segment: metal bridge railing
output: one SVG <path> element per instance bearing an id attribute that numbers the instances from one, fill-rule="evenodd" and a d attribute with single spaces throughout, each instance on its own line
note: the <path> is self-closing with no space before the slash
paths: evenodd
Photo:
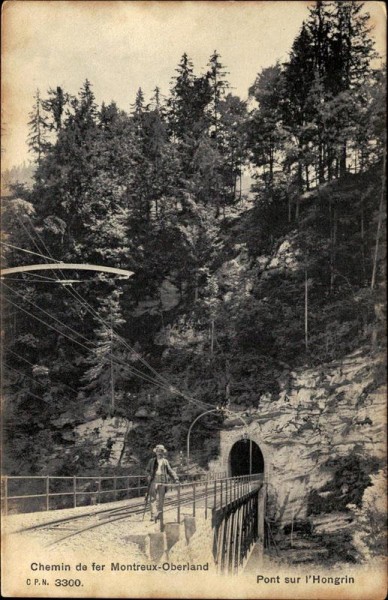
<path id="1" fill-rule="evenodd" d="M 103 476 L 45 476 L 1 476 L 1 501 L 2 509 L 5 514 L 13 513 L 34 512 L 85 506 L 144 496 L 147 489 L 147 475 Z M 193 481 L 198 484 L 203 481 L 211 482 L 223 476 L 224 473 L 209 472 L 205 475 L 199 474 L 181 476 L 184 485 L 191 485 Z"/>
<path id="2" fill-rule="evenodd" d="M 232 496 L 213 511 L 212 522 L 214 535 L 213 540 L 213 553 L 218 571 L 222 573 L 237 574 L 245 565 L 256 542 L 261 541 L 263 548 L 264 536 L 264 524 L 266 493 L 266 485 L 261 477 L 240 488 L 240 495 L 236 497 Z"/>
<path id="3" fill-rule="evenodd" d="M 164 529 L 164 520 L 171 522 L 171 509 L 176 511 L 176 522 L 180 523 L 186 515 L 195 516 L 201 514 L 207 519 L 211 515 L 213 531 L 213 553 L 216 564 L 219 571 L 235 574 L 245 565 L 255 544 L 259 540 L 264 541 L 265 486 L 263 473 L 236 477 L 222 477 L 212 481 L 175 484 L 171 487 L 176 489 L 176 498 L 173 504 L 173 509 L 170 506 L 160 518 L 160 530 Z"/>

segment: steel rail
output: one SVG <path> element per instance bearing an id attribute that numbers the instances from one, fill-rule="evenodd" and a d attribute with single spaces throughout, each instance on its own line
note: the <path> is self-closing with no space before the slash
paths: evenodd
<path id="1" fill-rule="evenodd" d="M 116 507 L 113 509 L 105 509 L 101 511 L 95 511 L 52 521 L 19 530 L 13 533 L 23 533 L 29 531 L 41 529 L 51 529 L 53 526 L 68 522 L 69 523 L 82 519 L 97 517 L 99 521 L 90 525 L 81 528 L 46 545 L 46 547 L 52 547 L 70 538 L 99 527 L 140 514 L 143 509 L 143 503 L 135 503 L 126 509 L 122 507 Z M 189 489 L 183 496 L 178 495 L 177 497 L 170 500 L 165 504 L 165 513 L 175 508 L 186 506 L 194 501 Z M 206 488 L 206 481 L 202 481 L 198 486 L 206 489 L 197 490 L 196 500 L 197 504 L 205 500 L 206 504 L 209 499 L 209 494 Z M 207 509 L 217 508 L 217 503 L 212 506 L 207 505 Z M 185 483 L 182 487 L 192 487 L 192 483 Z M 254 484 L 255 480 L 245 482 L 250 485 Z M 243 498 L 249 491 L 243 492 L 240 498 Z M 170 486 L 174 488 L 179 486 Z M 229 478 L 235 480 L 237 478 Z"/>
<path id="2" fill-rule="evenodd" d="M 92 517 L 96 515 L 101 515 L 106 513 L 113 514 L 126 508 L 123 506 L 101 509 L 75 515 L 69 516 L 38 524 L 24 528 L 18 529 L 13 533 L 19 533 L 42 529 L 46 527 L 67 522 L 78 520 L 83 518 Z M 129 509 L 136 507 L 144 507 L 144 502 L 128 505 Z M 193 485 L 189 482 L 180 484 L 180 488 Z M 106 490 L 106 492 L 114 492 L 114 490 Z M 130 490 L 137 490 L 138 488 L 130 488 Z M 174 487 L 170 483 L 168 487 Z M 95 492 L 83 492 L 90 494 Z M 128 504 L 128 499 L 124 501 Z M 202 483 L 200 480 L 196 483 Z M 73 477 L 65 477 L 71 479 Z M 218 479 L 214 481 L 221 481 Z M 145 486 L 141 486 L 143 489 Z M 82 491 L 77 493 L 83 493 Z M 206 481 L 203 482 L 205 485 Z"/>
<path id="3" fill-rule="evenodd" d="M 126 513 L 119 516 L 116 515 L 114 518 L 105 520 L 91 525 L 87 527 L 78 530 L 60 538 L 46 545 L 46 547 L 52 547 L 70 538 L 81 534 L 101 526 L 108 525 L 117 521 L 123 520 L 129 517 L 137 514 L 141 514 L 141 509 L 138 510 L 131 510 Z M 165 506 L 170 509 L 174 508 L 179 504 L 177 499 L 168 502 Z M 187 496 L 186 497 L 186 502 L 180 502 L 180 505 L 186 505 L 192 502 L 192 498 Z M 205 499 L 205 493 L 201 494 L 201 499 Z M 141 508 L 144 506 L 141 504 Z"/>

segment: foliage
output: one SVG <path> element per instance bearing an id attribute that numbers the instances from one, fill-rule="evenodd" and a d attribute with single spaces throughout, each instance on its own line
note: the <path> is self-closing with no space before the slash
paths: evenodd
<path id="1" fill-rule="evenodd" d="M 92 85 L 87 79 L 75 97 L 58 86 L 42 98 L 38 92 L 31 116 L 29 144 L 37 159 L 33 186 L 14 185 L 4 205 L 5 261 L 8 265 L 61 261 L 108 265 L 134 271 L 129 280 L 79 272 L 20 276 L 18 281 L 5 282 L 4 334 L 7 375 L 5 382 L 7 438 L 5 463 L 10 473 L 17 473 L 23 463 L 26 471 L 43 472 L 52 454 L 67 450 L 57 468 L 68 472 L 77 455 L 77 465 L 101 467 L 110 450 L 96 457 L 93 445 L 80 446 L 67 429 L 85 420 L 88 409 L 104 418 L 115 415 L 137 424 L 126 441 L 133 456 L 144 460 L 156 442 L 165 442 L 173 452 L 182 451 L 190 423 L 205 409 L 230 403 L 240 407 L 259 406 L 262 394 L 277 394 L 282 370 L 339 358 L 361 345 L 374 349 L 383 345 L 385 216 L 381 201 L 385 142 L 384 73 L 370 67 L 374 54 L 366 15 L 352 2 L 317 2 L 294 42 L 287 62 L 262 69 L 250 89 L 250 104 L 231 94 L 226 70 L 217 51 L 212 54 L 203 74 L 197 75 L 187 53 L 179 62 L 166 100 L 157 87 L 149 103 L 140 88 L 128 113 L 119 109 L 114 102 L 97 106 Z M 204 465 L 203 450 L 214 455 L 219 441 L 209 434 L 222 425 L 221 417 L 211 414 L 197 424 L 192 451 Z M 247 164 L 254 169 L 253 208 L 244 208 L 240 178 Z"/>
<path id="2" fill-rule="evenodd" d="M 386 469 L 382 469 L 374 475 L 370 475 L 370 486 L 365 489 L 362 499 L 362 503 L 360 507 L 351 503 L 348 507 L 354 516 L 353 527 L 353 543 L 357 550 L 360 556 L 362 561 L 370 561 L 371 559 L 382 558 L 386 556 L 387 547 L 386 530 L 386 494 L 387 476 Z"/>
<path id="3" fill-rule="evenodd" d="M 348 510 L 351 504 L 355 509 L 361 507 L 364 495 L 371 484 L 371 478 L 381 467 L 381 460 L 371 457 L 361 457 L 357 453 L 343 457 L 331 459 L 327 461 L 325 466 L 331 470 L 333 475 L 330 481 L 318 491 L 314 490 L 310 493 L 308 504 L 308 514 L 318 514 L 322 512 L 329 512 L 341 510 Z M 330 492 L 325 495 L 324 492 Z"/>

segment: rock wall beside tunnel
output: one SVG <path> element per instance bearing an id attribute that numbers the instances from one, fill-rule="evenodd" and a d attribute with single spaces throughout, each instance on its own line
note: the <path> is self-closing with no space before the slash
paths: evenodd
<path id="1" fill-rule="evenodd" d="M 277 522 L 286 523 L 293 519 L 303 519 L 310 513 L 332 505 L 342 506 L 354 502 L 356 490 L 362 483 L 363 471 L 374 471 L 385 461 L 386 443 L 386 394 L 385 375 L 381 368 L 381 357 L 372 357 L 359 352 L 338 361 L 314 369 L 284 373 L 279 394 L 276 398 L 269 395 L 260 399 L 259 406 L 250 412 L 240 413 L 248 423 L 247 432 L 251 439 L 259 446 L 264 458 L 264 469 L 268 487 L 268 511 Z M 209 466 L 215 470 L 225 470 L 231 475 L 231 452 L 234 445 L 242 441 L 246 428 L 239 425 L 231 429 L 221 432 L 220 457 Z M 366 475 L 365 486 L 369 482 Z"/>

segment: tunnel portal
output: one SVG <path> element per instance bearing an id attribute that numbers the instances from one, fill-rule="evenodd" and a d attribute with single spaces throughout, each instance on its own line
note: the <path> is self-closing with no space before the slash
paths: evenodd
<path id="1" fill-rule="evenodd" d="M 264 473 L 264 458 L 259 446 L 254 441 L 247 439 L 243 439 L 236 442 L 231 448 L 229 460 L 230 476 L 235 476 L 248 475 L 250 471 L 250 444 L 252 447 L 252 473 Z"/>

